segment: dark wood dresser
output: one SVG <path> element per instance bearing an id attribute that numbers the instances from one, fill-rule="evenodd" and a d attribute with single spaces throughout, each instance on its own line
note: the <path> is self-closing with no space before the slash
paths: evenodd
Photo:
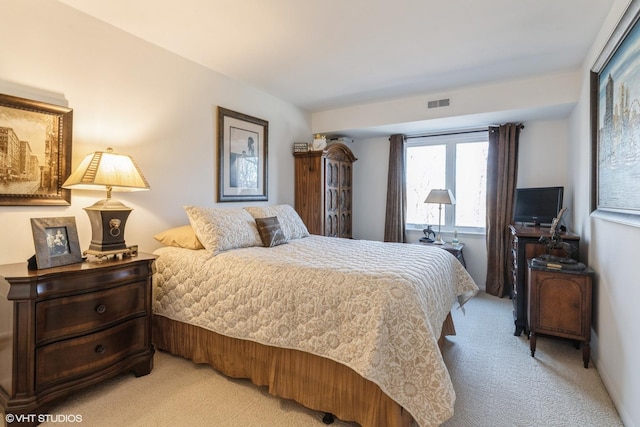
<path id="1" fill-rule="evenodd" d="M 544 236 L 550 237 L 550 227 L 532 227 L 526 226 L 510 225 L 509 227 L 511 234 L 511 251 L 510 255 L 511 261 L 510 265 L 511 269 L 511 291 L 510 295 L 513 302 L 513 312 L 515 328 L 514 336 L 520 336 L 524 330 L 528 333 L 527 308 L 527 290 L 528 276 L 527 261 L 539 255 L 548 253 L 548 249 L 544 243 L 540 242 L 540 237 Z M 572 258 L 579 260 L 579 236 L 571 233 L 560 233 L 561 238 L 573 247 L 571 254 Z M 561 256 L 568 256 L 563 251 L 553 250 L 550 254 Z"/>
<path id="2" fill-rule="evenodd" d="M 151 301 L 153 266 L 155 256 L 141 253 L 137 257 L 104 260 L 100 262 L 90 261 L 59 267 L 39 270 L 27 270 L 27 263 L 0 265 L 0 403 L 6 413 L 13 416 L 28 415 L 34 421 L 19 425 L 39 424 L 37 414 L 44 414 L 55 401 L 78 389 L 94 384 L 126 371 L 133 371 L 136 376 L 146 375 L 152 370 L 154 350 L 151 339 L 152 316 Z"/>
<path id="3" fill-rule="evenodd" d="M 352 164 L 357 160 L 349 148 L 342 143 L 335 143 L 320 151 L 294 152 L 295 164 L 295 208 L 311 234 L 333 237 L 352 238 Z"/>
<path id="4" fill-rule="evenodd" d="M 528 314 L 530 333 L 530 346 L 531 356 L 535 357 L 537 338 L 538 334 L 548 335 L 575 340 L 582 345 L 583 367 L 588 368 L 590 357 L 590 347 L 592 308 L 592 283 L 593 271 L 588 269 L 576 271 L 551 269 L 533 266 L 529 261 L 528 294 Z"/>

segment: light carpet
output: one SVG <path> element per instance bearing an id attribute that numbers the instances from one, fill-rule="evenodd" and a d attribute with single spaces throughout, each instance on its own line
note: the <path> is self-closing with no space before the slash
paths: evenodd
<path id="1" fill-rule="evenodd" d="M 508 298 L 500 299 L 480 293 L 465 306 L 466 315 L 454 308 L 453 314 L 458 336 L 448 337 L 443 349 L 444 358 L 449 368 L 457 395 L 454 417 L 445 423 L 445 427 L 581 426 L 623 426 L 619 416 L 593 364 L 587 369 L 583 368 L 581 352 L 567 341 L 542 337 L 538 338 L 536 358 L 530 357 L 528 338 L 513 336 L 512 302 Z M 136 427 L 149 426 L 324 426 L 321 413 L 309 410 L 291 401 L 273 397 L 262 387 L 257 387 L 245 380 L 230 379 L 203 365 L 196 365 L 189 361 L 163 352 L 156 352 L 154 371 L 148 376 L 137 378 L 129 374 L 120 376 L 90 389 L 73 394 L 69 399 L 53 408 L 51 414 L 82 415 L 82 425 L 95 427 L 121 425 Z M 336 420 L 334 427 L 345 427 L 354 425 Z M 41 425 L 50 427 L 65 425 L 51 422 Z"/>

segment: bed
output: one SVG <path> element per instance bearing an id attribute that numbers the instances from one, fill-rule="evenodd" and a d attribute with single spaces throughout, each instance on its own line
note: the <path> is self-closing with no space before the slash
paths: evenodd
<path id="1" fill-rule="evenodd" d="M 191 224 L 182 230 L 193 230 L 192 244 L 186 244 L 168 233 L 157 239 L 168 245 L 155 251 L 158 256 L 154 278 L 154 342 L 157 348 L 210 366 L 231 377 L 251 379 L 255 384 L 267 386 L 273 395 L 295 400 L 312 409 L 330 413 L 345 421 L 354 421 L 363 426 L 409 426 L 414 422 L 423 427 L 440 424 L 453 414 L 455 392 L 438 346 L 439 337 L 452 331 L 450 311 L 455 304 L 461 307 L 479 289 L 456 258 L 444 250 L 427 246 L 331 238 L 309 235 L 301 220 L 289 205 L 279 206 L 225 209 L 185 207 Z"/>

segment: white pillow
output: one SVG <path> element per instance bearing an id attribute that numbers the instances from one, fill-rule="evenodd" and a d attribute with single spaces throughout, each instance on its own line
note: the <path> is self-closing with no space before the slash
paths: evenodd
<path id="1" fill-rule="evenodd" d="M 245 207 L 244 209 L 250 213 L 253 218 L 258 218 L 277 217 L 286 240 L 291 240 L 306 237 L 310 235 L 306 226 L 298 214 L 291 205 L 282 204 L 284 205 L 266 206 L 261 206 Z"/>
<path id="2" fill-rule="evenodd" d="M 220 252 L 232 249 L 256 246 L 262 246 L 262 242 L 254 219 L 248 212 L 241 208 L 215 208 L 207 207 L 185 206 L 185 210 L 196 235 L 205 248 L 216 254 Z"/>

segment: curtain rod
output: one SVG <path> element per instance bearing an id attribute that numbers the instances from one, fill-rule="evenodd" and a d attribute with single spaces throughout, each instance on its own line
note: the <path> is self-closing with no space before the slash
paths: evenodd
<path id="1" fill-rule="evenodd" d="M 444 136 L 464 134 L 477 133 L 484 132 L 488 132 L 490 127 L 495 127 L 493 126 L 488 126 L 487 128 L 462 131 L 447 132 L 438 134 L 429 134 L 413 135 L 405 136 L 405 140 L 408 139 L 418 138 L 431 137 Z M 524 129 L 524 125 L 519 124 L 520 129 Z"/>
<path id="2" fill-rule="evenodd" d="M 462 135 L 468 133 L 470 133 L 489 132 L 489 128 L 485 128 L 487 129 L 481 129 L 467 130 L 455 132 L 435 133 L 429 133 L 422 135 L 411 135 L 405 136 L 404 140 L 405 139 L 424 138 L 428 136 L 439 136 L 458 135 Z"/>

